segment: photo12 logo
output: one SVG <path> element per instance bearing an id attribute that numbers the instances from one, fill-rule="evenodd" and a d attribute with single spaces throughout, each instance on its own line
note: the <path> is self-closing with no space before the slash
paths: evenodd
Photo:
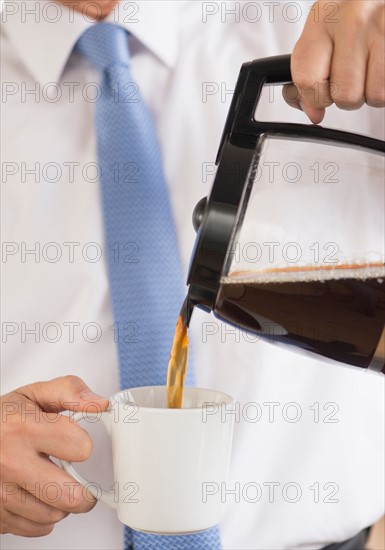
<path id="1" fill-rule="evenodd" d="M 53 506 L 60 501 L 65 501 L 69 506 L 73 505 L 74 509 L 83 499 L 87 502 L 94 503 L 96 498 L 99 500 L 105 490 L 96 482 L 88 482 L 83 485 L 74 480 L 61 483 L 54 481 L 43 483 L 39 482 L 31 483 L 21 482 L 19 486 L 16 482 L 2 482 L 1 501 L 4 504 L 17 498 L 23 504 L 27 504 L 27 494 L 32 495 L 36 503 L 45 502 Z M 121 484 L 116 482 L 106 490 L 113 494 L 113 499 L 115 503 L 139 503 L 139 484 L 131 481 Z M 92 489 L 92 494 L 88 491 Z"/>
<path id="2" fill-rule="evenodd" d="M 0 2 L 0 15 L 2 24 L 11 21 L 16 21 L 24 24 L 30 21 L 36 23 L 56 24 L 62 22 L 74 23 L 76 18 L 80 18 L 87 22 L 91 23 L 96 19 L 100 19 L 104 16 L 102 3 L 92 0 L 68 0 L 64 2 L 29 0 L 9 0 Z M 117 2 L 112 13 L 112 20 L 116 23 L 139 23 L 140 13 L 140 3 L 124 1 L 126 2 Z"/>
<path id="3" fill-rule="evenodd" d="M 254 401 L 250 402 L 241 403 L 237 401 L 230 407 L 215 403 L 204 403 L 204 407 L 202 407 L 202 423 L 209 423 L 211 419 L 220 416 L 221 422 L 225 423 L 228 416 L 232 416 L 236 424 L 243 423 L 254 424 L 262 422 L 273 423 L 283 422 L 292 424 L 296 424 L 300 421 L 328 424 L 334 424 L 339 423 L 338 413 L 340 412 L 340 407 L 336 402 L 332 401 L 324 403 L 317 402 L 311 403 L 299 403 L 295 400 L 282 403 L 278 401 L 264 401 L 260 403 Z"/>
<path id="4" fill-rule="evenodd" d="M 244 502 L 252 504 L 258 503 L 271 504 L 279 502 L 285 502 L 291 504 L 295 504 L 302 500 L 316 504 L 322 503 L 329 504 L 335 504 L 339 503 L 338 495 L 340 488 L 336 482 L 330 481 L 323 483 L 317 481 L 307 486 L 295 481 L 282 482 L 280 481 L 266 481 L 262 482 L 250 481 L 245 483 L 237 482 L 233 484 L 223 482 L 219 483 L 215 482 L 204 482 L 202 485 L 202 503 L 208 503 L 212 499 L 219 499 L 223 503 L 233 502 L 238 503 Z"/>

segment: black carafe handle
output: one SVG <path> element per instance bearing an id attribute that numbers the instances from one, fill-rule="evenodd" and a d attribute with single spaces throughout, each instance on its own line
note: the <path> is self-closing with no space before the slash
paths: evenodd
<path id="1" fill-rule="evenodd" d="M 245 63 L 242 65 L 235 89 L 219 147 L 216 163 L 219 161 L 223 145 L 227 138 L 233 133 L 251 135 L 255 135 L 255 122 L 254 116 L 264 85 L 282 85 L 292 82 L 290 66 L 291 60 L 291 54 L 285 55 L 277 56 L 260 59 Z"/>

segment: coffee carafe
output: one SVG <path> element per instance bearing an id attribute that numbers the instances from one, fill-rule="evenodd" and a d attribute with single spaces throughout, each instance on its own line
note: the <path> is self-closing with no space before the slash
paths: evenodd
<path id="1" fill-rule="evenodd" d="M 385 142 L 368 137 L 311 125 L 259 121 L 254 117 L 263 87 L 291 83 L 290 55 L 257 60 L 242 65 L 216 159 L 217 170 L 210 195 L 198 203 L 193 213 L 193 223 L 197 233 L 188 276 L 188 299 L 191 312 L 195 306 L 214 313 L 218 318 L 243 330 L 250 331 L 273 343 L 287 344 L 344 364 L 385 372 L 385 295 L 384 188 Z"/>

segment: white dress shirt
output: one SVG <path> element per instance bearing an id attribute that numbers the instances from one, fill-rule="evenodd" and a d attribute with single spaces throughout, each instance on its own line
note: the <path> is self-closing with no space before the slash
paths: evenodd
<path id="1" fill-rule="evenodd" d="M 3 270 L 2 305 L 3 348 L 1 381 L 3 394 L 24 384 L 70 374 L 81 376 L 95 392 L 108 396 L 118 389 L 118 370 L 103 244 L 103 232 L 97 176 L 95 172 L 96 154 L 92 99 L 97 91 L 98 74 L 82 57 L 71 53 L 78 37 L 91 22 L 62 6 L 41 2 L 4 2 L 2 15 L 1 42 L 2 60 L 2 198 Z M 239 403 L 240 413 L 236 423 L 229 485 L 235 492 L 226 494 L 226 513 L 220 529 L 224 549 L 313 549 L 354 536 L 361 529 L 374 523 L 384 513 L 383 446 L 383 376 L 374 373 L 336 366 L 249 338 L 200 311 L 195 311 L 191 328 L 197 385 L 227 392 Z M 154 117 L 164 157 L 165 169 L 178 231 L 181 255 L 186 273 L 195 236 L 190 220 L 195 203 L 209 192 L 216 152 L 240 65 L 244 60 L 291 52 L 309 12 L 309 2 L 252 3 L 212 2 L 120 2 L 107 19 L 128 28 L 133 73 Z M 123 549 L 123 528 L 112 509 L 99 502 L 91 513 L 68 517 L 46 538 L 31 539 L 6 535 L 2 539 L 3 549 Z M 331 107 L 323 124 L 384 138 L 384 112 L 363 107 L 358 113 L 345 113 Z M 96 432 L 94 457 L 80 469 L 88 478 L 108 484 L 112 477 L 107 437 L 101 430 Z M 272 101 L 264 101 L 263 112 L 265 118 L 306 122 L 304 115 L 279 103 L 277 94 Z M 257 422 L 250 421 L 245 403 L 258 403 L 263 413 Z M 302 415 L 296 422 L 288 421 L 292 402 Z M 254 497 L 260 486 L 260 500 Z"/>

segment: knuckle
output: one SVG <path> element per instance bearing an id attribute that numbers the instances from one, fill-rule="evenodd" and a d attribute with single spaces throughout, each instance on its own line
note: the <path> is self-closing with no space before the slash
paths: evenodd
<path id="1" fill-rule="evenodd" d="M 96 500 L 95 498 L 90 495 L 84 501 L 84 503 L 81 509 L 79 509 L 77 513 L 87 513 L 91 511 L 95 506 L 97 501 Z"/>
<path id="2" fill-rule="evenodd" d="M 74 461 L 79 462 L 86 461 L 90 456 L 92 452 L 93 447 L 93 443 L 91 438 L 83 429 L 79 436 L 79 440 L 76 447 L 76 458 L 71 459 Z"/>
<path id="3" fill-rule="evenodd" d="M 5 448 L 5 445 L 2 441 L 2 449 L 0 457 L 0 468 L 2 479 L 2 491 L 8 491 L 14 487 L 17 487 L 17 483 L 12 481 L 12 480 L 16 478 L 17 474 L 20 473 L 18 461 L 15 461 L 14 453 L 13 453 L 11 448 Z"/>
<path id="4" fill-rule="evenodd" d="M 78 513 L 84 513 L 88 512 L 92 510 L 96 504 L 96 500 L 91 494 L 86 491 L 86 495 L 84 498 L 83 503 L 81 509 L 78 510 Z"/>
<path id="5" fill-rule="evenodd" d="M 79 377 L 75 375 L 69 375 L 62 377 L 60 380 L 70 389 L 78 389 L 79 387 L 83 387 L 85 384 L 83 380 Z"/>
<path id="6" fill-rule="evenodd" d="M 335 95 L 334 101 L 337 106 L 342 109 L 349 110 L 357 109 L 362 106 L 364 102 L 364 98 L 362 93 L 352 90 L 344 91 L 339 93 Z"/>
<path id="7" fill-rule="evenodd" d="M 346 23 L 346 27 L 352 32 L 353 39 L 355 32 L 361 32 L 364 27 L 365 29 L 371 17 L 371 8 L 365 10 L 365 6 L 369 7 L 370 2 L 360 2 L 362 3 L 357 3 L 352 6 L 345 5 L 343 12 L 343 17 Z"/>
<path id="8" fill-rule="evenodd" d="M 309 39 L 311 39 L 314 33 L 314 30 L 311 20 L 308 20 L 303 30 L 301 35 L 295 44 L 292 52 L 292 56 L 291 61 L 293 71 L 299 66 L 300 66 L 302 61 L 304 57 L 308 55 L 308 49 Z M 309 23 L 311 26 L 309 29 Z"/>
<path id="9" fill-rule="evenodd" d="M 25 422 L 22 421 L 20 414 L 16 415 L 18 416 L 13 416 L 1 421 L 1 438 L 2 444 L 9 440 L 13 441 L 15 437 L 19 434 L 24 432 L 25 428 Z"/>
<path id="10" fill-rule="evenodd" d="M 88 436 L 79 450 L 80 457 L 79 458 L 80 461 L 86 461 L 90 456 L 92 452 L 93 444 L 92 446 L 92 441 Z"/>
<path id="11" fill-rule="evenodd" d="M 301 93 L 302 92 L 312 92 L 316 86 L 318 81 L 316 77 L 317 76 L 305 75 L 297 72 L 297 74 L 293 75 L 294 80 L 295 84 Z"/>
<path id="12" fill-rule="evenodd" d="M 88 510 L 88 503 L 85 497 L 86 489 L 82 485 L 78 484 L 73 486 L 71 492 L 67 495 L 66 502 L 65 506 L 67 511 L 71 513 L 77 513 Z"/>
<path id="13" fill-rule="evenodd" d="M 1 513 L 0 529 L 0 533 L 1 535 L 5 534 L 12 533 L 12 518 L 10 518 L 10 515 L 7 509 L 2 508 Z M 1 541 L 0 543 L 0 549 L 1 547 Z"/>
<path id="14" fill-rule="evenodd" d="M 26 526 L 21 526 L 15 523 L 10 526 L 6 532 L 25 537 L 30 537 L 35 538 L 49 535 L 53 530 L 55 526 L 54 524 L 41 524 L 33 522 Z"/>
<path id="15" fill-rule="evenodd" d="M 55 526 L 55 524 L 45 524 L 40 526 L 36 528 L 36 530 L 31 536 L 39 537 L 40 536 L 46 536 L 50 534 L 54 530 Z"/>
<path id="16" fill-rule="evenodd" d="M 70 513 L 59 509 L 50 508 L 47 512 L 45 516 L 46 521 L 50 522 L 49 523 L 49 524 L 53 524 L 57 523 L 66 518 L 69 514 Z"/>
<path id="17" fill-rule="evenodd" d="M 384 107 L 385 105 L 385 88 L 381 89 L 382 88 L 376 88 L 376 89 L 366 92 L 366 104 L 372 107 Z"/>
<path id="18" fill-rule="evenodd" d="M 81 506 L 83 502 L 82 488 L 79 486 L 73 488 L 73 490 L 70 495 L 69 494 L 65 500 L 65 506 L 66 510 L 72 513 L 76 512 Z"/>
<path id="19" fill-rule="evenodd" d="M 313 77 L 305 77 L 295 82 L 298 90 L 299 99 L 303 100 L 315 105 L 323 105 L 328 102 L 330 102 L 330 96 L 329 85 L 320 79 L 313 75 Z"/>
<path id="20" fill-rule="evenodd" d="M 12 532 L 12 530 L 10 526 L 6 520 L 2 519 L 1 523 L 0 524 L 0 534 L 2 535 L 7 534 Z"/>

